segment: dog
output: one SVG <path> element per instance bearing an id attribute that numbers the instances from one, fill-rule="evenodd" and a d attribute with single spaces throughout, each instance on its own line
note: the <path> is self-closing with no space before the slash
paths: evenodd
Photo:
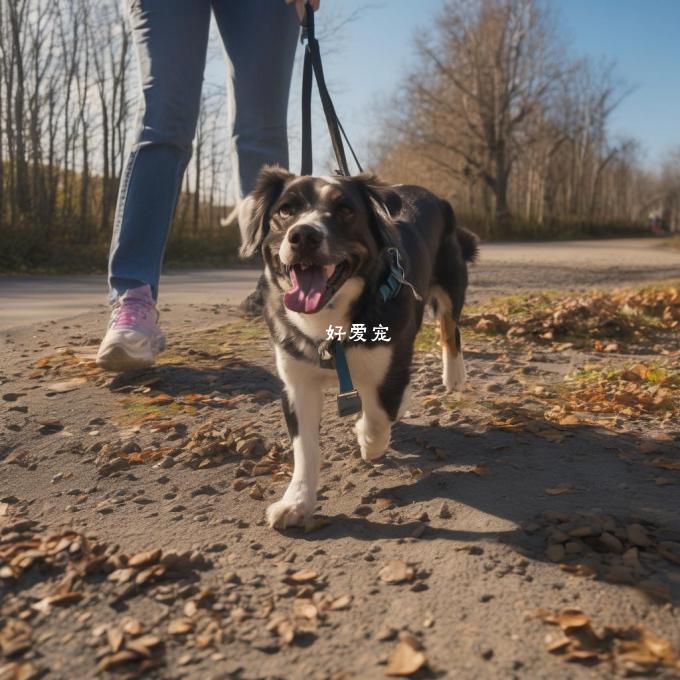
<path id="1" fill-rule="evenodd" d="M 361 402 L 361 413 L 354 426 L 362 458 L 371 462 L 382 456 L 389 444 L 392 426 L 406 410 L 415 337 L 420 328 L 426 303 L 430 302 L 439 325 L 443 365 L 442 380 L 447 390 L 461 390 L 465 377 L 459 323 L 468 281 L 467 263 L 475 261 L 479 246 L 474 234 L 457 226 L 451 204 L 419 186 L 383 184 L 373 175 L 317 177 L 295 175 L 277 166 L 268 166 L 262 169 L 254 189 L 240 206 L 241 257 L 248 258 L 260 252 L 264 262 L 264 316 L 273 341 L 277 371 L 284 384 L 281 407 L 293 447 L 294 472 L 283 498 L 266 509 L 269 526 L 280 529 L 308 522 L 316 507 L 321 456 L 319 437 L 323 387 L 338 383 L 335 371 L 321 364 L 320 353 L 333 329 L 367 328 L 369 337 L 349 341 L 349 335 L 341 336 L 347 365 Z M 383 330 L 381 340 L 369 335 L 377 328 Z"/>

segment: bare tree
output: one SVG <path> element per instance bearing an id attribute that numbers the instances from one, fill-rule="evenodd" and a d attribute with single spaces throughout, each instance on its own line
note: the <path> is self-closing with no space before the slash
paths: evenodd
<path id="1" fill-rule="evenodd" d="M 378 170 L 395 181 L 414 181 L 428 185 L 454 200 L 459 207 L 486 236 L 561 232 L 561 226 L 613 223 L 643 223 L 642 190 L 645 174 L 640 168 L 638 145 L 632 140 L 613 140 L 608 133 L 611 113 L 628 92 L 611 64 L 600 65 L 570 56 L 542 0 L 463 0 L 446 3 L 427 40 L 417 39 L 418 60 L 382 124 L 383 135 L 376 145 L 374 153 Z"/>
<path id="2" fill-rule="evenodd" d="M 118 186 L 133 135 L 138 84 L 137 71 L 132 63 L 131 36 L 119 0 L 0 0 L 0 268 L 26 263 L 39 266 L 44 259 L 58 260 L 57 253 L 89 247 L 103 266 L 110 236 Z M 180 227 L 175 236 L 189 235 L 207 252 L 211 252 L 210 238 L 220 238 L 213 228 L 227 208 L 217 203 L 224 202 L 228 166 L 225 161 L 224 112 L 225 83 L 212 86 L 203 106 L 197 148 L 185 186 L 192 196 L 181 196 L 177 220 L 190 226 L 190 233 Z M 211 58 L 223 58 L 212 39 Z"/>
<path id="3" fill-rule="evenodd" d="M 554 46 L 557 41 L 545 12 L 540 11 L 534 0 L 469 0 L 464 2 L 448 2 L 440 17 L 436 41 L 419 40 L 420 65 L 410 81 L 409 92 L 413 104 L 405 124 L 439 162 L 458 169 L 465 176 L 477 176 L 493 194 L 495 218 L 501 222 L 509 216 L 508 189 L 511 173 L 522 148 L 533 142 L 534 119 L 545 107 L 555 85 L 564 72 Z"/>

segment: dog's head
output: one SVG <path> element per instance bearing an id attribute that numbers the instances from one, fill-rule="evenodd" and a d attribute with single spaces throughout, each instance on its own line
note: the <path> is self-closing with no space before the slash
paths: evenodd
<path id="1" fill-rule="evenodd" d="M 310 314 L 320 311 L 351 278 L 358 277 L 368 280 L 381 247 L 380 238 L 381 229 L 390 228 L 390 216 L 385 199 L 386 187 L 367 174 L 349 178 L 296 176 L 279 167 L 271 166 L 262 170 L 255 189 L 243 202 L 239 215 L 242 242 L 240 254 L 246 258 L 261 250 L 271 282 L 283 292 L 285 306 L 292 311 Z"/>

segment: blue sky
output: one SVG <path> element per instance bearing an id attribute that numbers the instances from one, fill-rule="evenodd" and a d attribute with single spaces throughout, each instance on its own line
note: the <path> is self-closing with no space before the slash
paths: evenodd
<path id="1" fill-rule="evenodd" d="M 633 90 L 613 114 L 611 130 L 614 136 L 633 136 L 641 142 L 646 164 L 652 168 L 670 146 L 680 146 L 680 0 L 545 0 L 555 11 L 559 30 L 574 56 L 587 56 L 595 60 L 616 61 L 618 74 Z M 375 132 L 376 111 L 386 104 L 414 57 L 413 40 L 416 31 L 427 31 L 444 0 L 321 0 L 321 9 L 317 16 L 318 25 L 331 24 L 340 16 L 361 10 L 360 18 L 344 28 L 329 41 L 321 43 L 327 77 L 339 114 L 361 158 L 368 156 L 367 143 Z M 290 108 L 292 167 L 296 170 L 299 157 L 297 140 L 299 121 L 299 82 L 294 81 Z M 322 128 L 323 120 L 319 115 L 315 116 L 317 148 L 315 154 L 317 170 L 324 170 L 329 151 Z"/>
<path id="2" fill-rule="evenodd" d="M 668 147 L 680 145 L 680 0 L 549 0 L 556 14 L 559 29 L 574 55 L 616 62 L 618 73 L 633 90 L 611 116 L 613 135 L 632 136 L 641 141 L 646 164 L 652 168 Z M 346 123 L 350 137 L 361 149 L 374 130 L 366 125 L 372 121 L 375 108 L 388 99 L 398 86 L 401 77 L 414 55 L 413 36 L 416 30 L 427 30 L 444 0 L 322 0 L 322 9 L 317 22 L 323 23 L 323 12 L 352 11 L 368 5 L 361 17 L 343 31 L 342 39 L 328 59 L 329 80 L 336 91 L 337 107 Z"/>

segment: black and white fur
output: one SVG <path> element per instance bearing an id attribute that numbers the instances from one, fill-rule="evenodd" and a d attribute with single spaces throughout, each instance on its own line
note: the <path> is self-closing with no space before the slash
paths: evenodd
<path id="1" fill-rule="evenodd" d="M 478 250 L 475 236 L 457 227 L 451 205 L 419 186 L 385 186 L 371 176 L 343 177 L 298 177 L 276 166 L 263 169 L 255 189 L 243 202 L 239 217 L 242 238 L 241 255 L 248 258 L 260 250 L 265 264 L 265 317 L 273 340 L 278 373 L 284 383 L 282 406 L 294 453 L 294 475 L 282 499 L 267 508 L 269 526 L 281 528 L 306 522 L 315 510 L 321 458 L 319 436 L 323 387 L 337 386 L 336 372 L 319 366 L 318 345 L 327 338 L 326 329 L 331 325 L 349 329 L 352 323 L 366 325 L 368 342 L 347 343 L 346 354 L 354 385 L 361 397 L 362 412 L 354 425 L 362 457 L 369 462 L 382 456 L 389 444 L 391 428 L 406 408 L 414 341 L 422 321 L 425 303 L 430 301 L 440 325 L 443 363 L 442 383 L 450 390 L 460 389 L 466 379 L 458 326 L 467 286 L 467 262 L 473 261 Z M 291 288 L 291 267 L 299 274 L 309 266 L 323 268 L 326 286 L 321 306 L 312 313 L 291 310 L 284 303 L 284 293 Z M 376 291 L 388 274 L 377 227 L 388 233 L 404 257 L 406 278 L 420 295 L 420 301 L 408 286 L 403 286 L 396 298 L 383 302 Z M 389 328 L 390 343 L 370 342 L 373 327 L 380 324 Z"/>

